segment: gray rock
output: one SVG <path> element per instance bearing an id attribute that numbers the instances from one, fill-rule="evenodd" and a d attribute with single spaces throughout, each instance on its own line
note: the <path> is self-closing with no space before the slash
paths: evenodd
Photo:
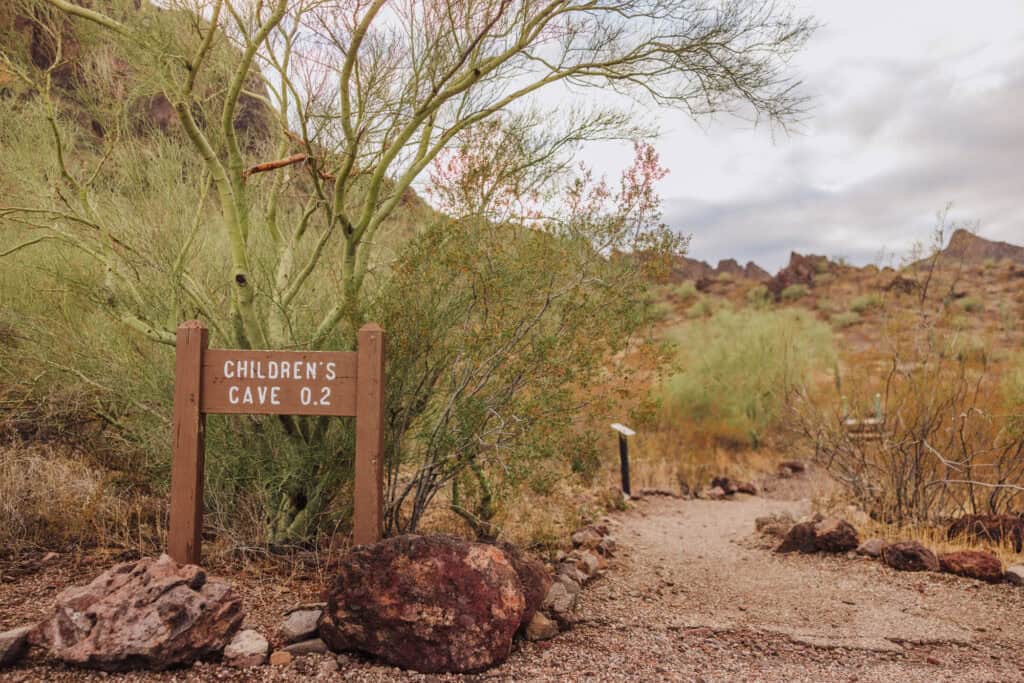
<path id="1" fill-rule="evenodd" d="M 556 623 L 540 612 L 536 612 L 526 628 L 525 633 L 526 638 L 531 641 L 535 641 L 546 640 L 554 637 L 559 633 L 559 629 Z"/>
<path id="2" fill-rule="evenodd" d="M 334 658 L 323 660 L 317 667 L 318 676 L 325 678 L 331 678 L 339 671 L 339 664 L 338 660 Z"/>
<path id="3" fill-rule="evenodd" d="M 575 620 L 575 614 L 578 592 L 571 592 L 564 581 L 556 580 L 550 588 L 543 604 L 543 608 L 561 627 L 569 627 Z"/>
<path id="4" fill-rule="evenodd" d="M 232 640 L 225 648 L 223 652 L 223 660 L 225 664 L 237 668 L 247 668 L 260 666 L 266 663 L 269 651 L 269 641 L 257 631 L 252 629 L 246 629 L 237 633 Z"/>
<path id="5" fill-rule="evenodd" d="M 329 652 L 326 644 L 321 638 L 314 638 L 291 644 L 282 649 L 296 656 L 311 654 L 323 654 Z"/>
<path id="6" fill-rule="evenodd" d="M 0 667 L 8 666 L 17 662 L 24 654 L 27 648 L 27 643 L 29 633 L 33 630 L 34 626 L 24 626 L 0 633 Z"/>
<path id="7" fill-rule="evenodd" d="M 579 530 L 572 534 L 571 541 L 574 547 L 594 548 L 600 543 L 602 536 L 593 526 L 588 526 Z"/>
<path id="8" fill-rule="evenodd" d="M 795 524 L 797 522 L 789 512 L 781 512 L 765 516 L 759 517 L 755 519 L 755 527 L 758 532 L 771 536 L 784 537 Z"/>
<path id="9" fill-rule="evenodd" d="M 1015 565 L 1008 568 L 1005 573 L 1005 578 L 1008 583 L 1019 586 L 1024 586 L 1024 565 Z"/>
<path id="10" fill-rule="evenodd" d="M 306 640 L 316 635 L 318 628 L 318 621 L 322 614 L 322 609 L 304 609 L 291 612 L 286 618 L 279 629 L 280 638 L 286 643 L 294 643 Z"/>
<path id="11" fill-rule="evenodd" d="M 875 558 L 880 558 L 882 554 L 882 551 L 885 546 L 885 541 L 879 538 L 872 538 L 863 542 L 857 547 L 856 552 L 859 555 Z"/>

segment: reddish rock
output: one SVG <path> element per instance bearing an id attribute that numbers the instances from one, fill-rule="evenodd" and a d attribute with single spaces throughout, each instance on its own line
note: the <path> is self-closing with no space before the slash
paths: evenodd
<path id="1" fill-rule="evenodd" d="M 525 600 L 525 605 L 521 623 L 524 628 L 530 621 L 543 602 L 552 583 L 552 578 L 544 564 L 538 560 L 525 554 L 515 545 L 508 543 L 501 543 L 499 547 L 510 561 L 518 576 L 522 593 Z"/>
<path id="2" fill-rule="evenodd" d="M 759 494 L 758 486 L 751 482 L 741 482 L 737 484 L 737 492 L 749 495 L 755 496 Z"/>
<path id="3" fill-rule="evenodd" d="M 846 521 L 838 518 L 832 517 L 814 521 L 809 521 L 794 525 L 789 531 L 776 551 L 782 553 L 792 552 L 811 553 L 820 552 L 839 553 L 853 550 L 858 547 L 859 541 L 856 529 Z"/>
<path id="4" fill-rule="evenodd" d="M 940 555 L 939 560 L 942 571 L 991 583 L 1000 583 L 1004 577 L 1002 564 L 999 558 L 993 553 L 989 551 L 959 551 Z"/>
<path id="5" fill-rule="evenodd" d="M 779 468 L 787 468 L 792 473 L 797 474 L 806 472 L 807 467 L 804 462 L 797 460 L 788 460 L 779 464 Z"/>
<path id="6" fill-rule="evenodd" d="M 947 538 L 952 539 L 962 535 L 972 539 L 997 544 L 1005 540 L 1012 544 L 1016 552 L 1021 553 L 1024 546 L 1024 519 L 1014 515 L 965 515 L 950 525 L 947 531 Z"/>
<path id="7" fill-rule="evenodd" d="M 725 495 L 732 495 L 738 492 L 738 486 L 736 482 L 726 477 L 717 477 L 711 480 L 711 488 L 719 487 Z"/>
<path id="8" fill-rule="evenodd" d="M 882 550 L 882 559 L 885 564 L 897 570 L 904 571 L 940 571 L 940 565 L 937 557 L 932 551 L 916 541 L 901 541 L 886 545 Z"/>
<path id="9" fill-rule="evenodd" d="M 190 663 L 221 650 L 229 643 L 243 621 L 242 601 L 225 582 L 211 578 L 197 565 L 182 565 L 165 555 L 116 565 L 85 586 L 68 588 L 57 596 L 54 615 L 41 623 L 32 637 L 34 643 L 48 647 L 54 657 L 75 665 L 112 671 L 140 668 L 161 670 Z"/>
<path id="10" fill-rule="evenodd" d="M 357 548 L 339 562 L 319 629 L 321 637 L 333 651 L 360 651 L 397 666 L 426 673 L 482 671 L 506 659 L 511 649 L 513 637 L 522 624 L 526 603 L 518 574 L 506 553 L 494 545 L 470 542 L 453 537 L 404 535 Z"/>

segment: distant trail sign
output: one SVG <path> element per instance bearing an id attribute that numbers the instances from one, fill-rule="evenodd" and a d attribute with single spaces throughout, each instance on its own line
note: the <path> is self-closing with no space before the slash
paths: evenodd
<path id="1" fill-rule="evenodd" d="M 200 563 L 203 507 L 205 414 L 267 414 L 352 416 L 356 418 L 355 488 L 352 538 L 356 544 L 373 543 L 380 539 L 383 515 L 382 487 L 383 465 L 384 332 L 377 324 L 368 324 L 359 329 L 357 352 L 256 351 L 207 348 L 208 331 L 200 321 L 187 321 L 177 329 L 170 520 L 168 534 L 168 554 L 178 562 Z"/>

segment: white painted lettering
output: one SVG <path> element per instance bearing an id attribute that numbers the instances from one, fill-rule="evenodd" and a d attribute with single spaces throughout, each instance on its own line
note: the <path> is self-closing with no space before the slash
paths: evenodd
<path id="1" fill-rule="evenodd" d="M 242 403 L 250 405 L 254 404 L 253 396 L 251 387 L 246 386 L 242 398 Z"/>
<path id="2" fill-rule="evenodd" d="M 223 374 L 225 378 L 229 378 L 229 379 L 234 377 L 234 370 L 233 368 L 234 364 L 232 360 L 227 360 L 224 364 Z"/>
<path id="3" fill-rule="evenodd" d="M 267 374 L 269 379 L 274 380 L 278 378 L 280 371 L 279 363 L 276 361 L 270 360 L 272 361 L 268 361 L 268 365 Z"/>
<path id="4" fill-rule="evenodd" d="M 272 405 L 281 405 L 279 393 L 280 391 L 280 386 L 273 386 L 270 390 L 270 401 Z"/>
<path id="5" fill-rule="evenodd" d="M 326 380 L 336 380 L 336 364 L 333 360 L 326 363 Z"/>
<path id="6" fill-rule="evenodd" d="M 233 406 L 239 403 L 239 386 L 231 386 L 228 391 L 228 397 L 229 401 Z"/>
<path id="7" fill-rule="evenodd" d="M 305 378 L 311 380 L 315 380 L 317 375 L 317 364 L 314 362 L 305 362 Z"/>
<path id="8" fill-rule="evenodd" d="M 287 362 L 283 362 L 281 365 L 281 379 L 291 379 L 291 365 Z"/>

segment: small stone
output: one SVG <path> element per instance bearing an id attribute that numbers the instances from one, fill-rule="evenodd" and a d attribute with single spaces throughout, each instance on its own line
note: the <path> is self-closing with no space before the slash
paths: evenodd
<path id="1" fill-rule="evenodd" d="M 575 620 L 575 612 L 578 592 L 571 592 L 566 583 L 557 579 L 551 586 L 542 606 L 548 613 L 563 628 L 571 625 Z"/>
<path id="2" fill-rule="evenodd" d="M 294 655 L 287 651 L 283 650 L 279 650 L 271 653 L 269 660 L 271 666 L 286 666 L 294 660 Z"/>
<path id="3" fill-rule="evenodd" d="M 29 633 L 33 630 L 33 626 L 24 626 L 0 633 L 0 667 L 8 666 L 17 662 L 24 654 L 27 648 L 27 641 Z"/>
<path id="4" fill-rule="evenodd" d="M 1008 583 L 1019 586 L 1024 585 L 1024 565 L 1015 565 L 1007 568 L 1005 575 L 1005 579 Z"/>
<path id="5" fill-rule="evenodd" d="M 296 656 L 311 654 L 323 654 L 328 652 L 327 646 L 321 638 L 313 638 L 288 645 L 282 650 Z"/>
<path id="6" fill-rule="evenodd" d="M 318 621 L 323 613 L 321 609 L 305 609 L 291 612 L 282 623 L 279 632 L 282 640 L 286 643 L 294 643 L 306 640 L 316 635 L 318 628 Z"/>
<path id="7" fill-rule="evenodd" d="M 756 484 L 752 482 L 741 482 L 737 484 L 737 493 L 741 493 L 749 495 L 755 496 L 759 495 L 759 490 Z"/>
<path id="8" fill-rule="evenodd" d="M 939 571 L 940 567 L 939 560 L 933 552 L 917 541 L 902 541 L 886 545 L 883 549 L 882 554 L 883 562 L 894 569 L 901 571 Z"/>
<path id="9" fill-rule="evenodd" d="M 834 517 L 830 517 L 801 523 L 793 526 L 786 535 L 776 552 L 784 553 L 798 551 L 802 553 L 826 552 L 835 553 L 843 553 L 858 548 L 859 542 L 856 530 L 849 523 L 842 519 Z"/>
<path id="10" fill-rule="evenodd" d="M 49 564 L 59 559 L 60 555 L 55 552 L 48 552 L 40 560 L 41 564 Z"/>
<path id="11" fill-rule="evenodd" d="M 602 535 L 592 526 L 588 526 L 579 530 L 572 535 L 571 540 L 574 547 L 579 548 L 596 548 L 602 539 Z"/>
<path id="12" fill-rule="evenodd" d="M 865 541 L 856 549 L 856 553 L 859 555 L 875 558 L 881 557 L 885 542 L 879 538 L 872 538 Z"/>
<path id="13" fill-rule="evenodd" d="M 531 641 L 537 641 L 550 639 L 557 635 L 559 631 L 557 624 L 540 612 L 536 612 L 526 628 L 525 633 L 526 638 Z"/>
<path id="14" fill-rule="evenodd" d="M 773 536 L 784 537 L 796 522 L 792 515 L 787 512 L 783 512 L 755 518 L 755 527 L 758 532 Z"/>
<path id="15" fill-rule="evenodd" d="M 223 660 L 225 664 L 237 668 L 248 668 L 262 665 L 266 662 L 269 649 L 269 643 L 265 637 L 257 631 L 252 629 L 246 629 L 237 633 L 232 640 L 225 648 L 223 652 Z"/>
<path id="16" fill-rule="evenodd" d="M 715 477 L 711 483 L 710 488 L 720 488 L 725 495 L 732 495 L 738 492 L 738 486 L 736 482 L 726 477 Z"/>
<path id="17" fill-rule="evenodd" d="M 726 492 L 721 487 L 715 486 L 701 491 L 699 498 L 710 500 L 721 500 L 725 498 Z"/>
<path id="18" fill-rule="evenodd" d="M 323 660 L 318 666 L 317 672 L 319 676 L 328 678 L 333 676 L 333 674 L 337 673 L 339 669 L 339 664 L 338 660 L 334 658 Z"/>

